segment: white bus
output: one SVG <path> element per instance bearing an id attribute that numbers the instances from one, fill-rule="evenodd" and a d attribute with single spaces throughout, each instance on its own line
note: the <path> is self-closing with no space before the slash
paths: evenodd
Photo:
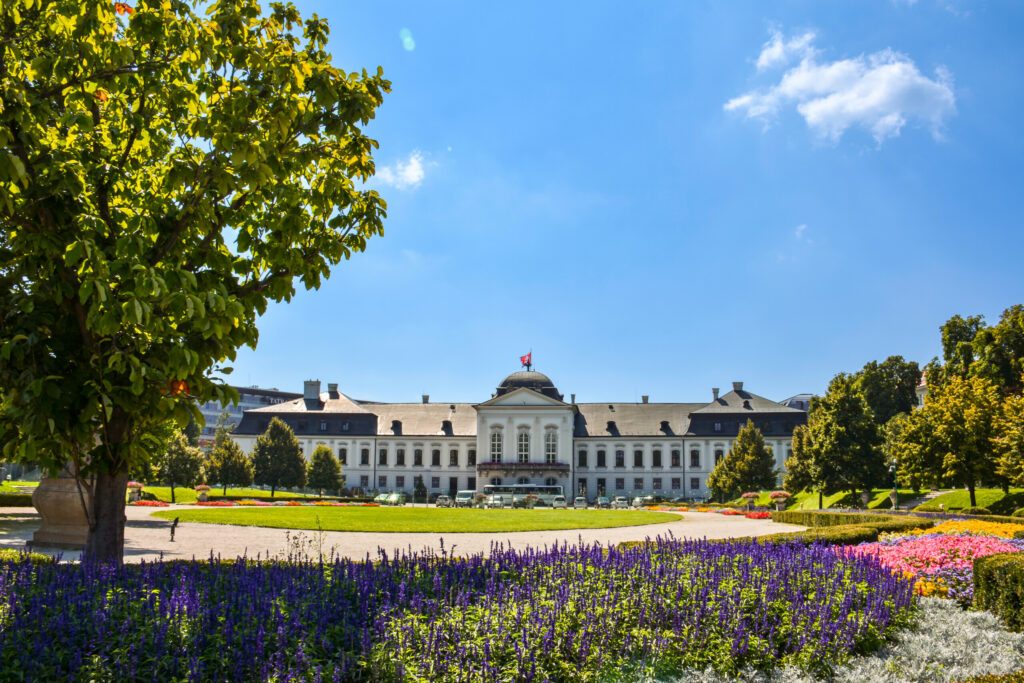
<path id="1" fill-rule="evenodd" d="M 532 494 L 538 496 L 538 505 L 551 506 L 554 496 L 564 495 L 562 485 L 512 484 L 508 485 L 487 485 L 483 486 L 483 492 L 486 497 L 486 503 L 492 502 L 495 496 L 501 496 L 504 507 L 516 507 L 525 505 L 524 500 L 526 496 Z"/>

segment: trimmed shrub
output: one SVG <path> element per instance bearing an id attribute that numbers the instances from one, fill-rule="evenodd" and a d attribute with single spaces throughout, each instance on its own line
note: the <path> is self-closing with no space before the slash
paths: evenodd
<path id="1" fill-rule="evenodd" d="M 1024 553 L 1003 553 L 977 559 L 974 563 L 974 604 L 977 608 L 990 611 L 998 616 L 1011 630 L 1020 631 L 1024 630 Z"/>
<path id="2" fill-rule="evenodd" d="M 1024 518 L 1024 508 L 1020 508 L 1012 513 L 1012 517 L 1023 518 Z"/>
<path id="3" fill-rule="evenodd" d="M 32 507 L 32 499 L 30 494 L 0 493 L 0 507 Z"/>
<path id="4" fill-rule="evenodd" d="M 27 559 L 35 564 L 48 563 L 55 561 L 52 557 L 38 553 L 34 553 L 23 550 L 8 548 L 0 548 L 0 562 L 18 562 Z"/>
<path id="5" fill-rule="evenodd" d="M 1014 534 L 1013 538 L 1018 539 L 1024 539 L 1024 531 L 1016 531 Z"/>
<path id="6" fill-rule="evenodd" d="M 993 512 L 989 508 L 981 507 L 968 507 L 960 510 L 959 511 L 960 514 L 974 515 L 993 515 Z"/>
<path id="7" fill-rule="evenodd" d="M 875 527 L 885 531 L 903 531 L 927 528 L 934 525 L 934 520 L 922 517 L 873 514 L 858 514 L 834 513 L 814 511 L 777 511 L 771 513 L 773 521 L 815 528 L 820 527 L 845 526 L 854 525 Z"/>
<path id="8" fill-rule="evenodd" d="M 844 525 L 839 526 L 812 528 L 805 531 L 774 534 L 755 538 L 754 540 L 765 543 L 778 543 L 797 542 L 805 544 L 818 543 L 829 545 L 852 545 L 864 542 L 872 542 L 877 540 L 880 531 L 877 527 L 862 525 Z"/>
<path id="9" fill-rule="evenodd" d="M 963 683 L 1024 683 L 1024 669 L 1006 674 L 993 674 L 974 676 L 961 682 Z"/>

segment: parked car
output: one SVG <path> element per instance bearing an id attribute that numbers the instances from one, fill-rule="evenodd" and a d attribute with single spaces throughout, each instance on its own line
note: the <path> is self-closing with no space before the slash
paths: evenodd
<path id="1" fill-rule="evenodd" d="M 457 492 L 454 501 L 454 507 L 473 507 L 476 492 L 472 490 L 463 490 Z"/>
<path id="2" fill-rule="evenodd" d="M 605 496 L 599 496 L 595 502 L 595 507 L 601 509 L 607 509 L 611 507 L 611 502 L 609 498 Z"/>
<path id="3" fill-rule="evenodd" d="M 631 507 L 635 508 L 639 508 L 643 507 L 644 503 L 644 498 L 637 496 L 632 499 L 631 503 Z"/>
<path id="4" fill-rule="evenodd" d="M 583 496 L 579 496 L 575 498 L 573 506 L 576 509 L 587 509 L 588 505 L 587 499 Z"/>
<path id="5" fill-rule="evenodd" d="M 567 502 L 565 496 L 561 495 L 554 495 L 551 500 L 551 505 L 552 509 L 567 509 Z"/>
<path id="6" fill-rule="evenodd" d="M 486 502 L 484 506 L 488 508 L 501 509 L 505 507 L 504 496 L 500 495 L 492 495 Z"/>
<path id="7" fill-rule="evenodd" d="M 452 502 L 451 498 L 447 495 L 443 494 L 438 496 L 435 502 L 436 507 L 452 507 Z"/>
<path id="8" fill-rule="evenodd" d="M 624 496 L 615 496 L 611 503 L 611 509 L 626 509 L 629 507 L 629 503 L 628 499 Z"/>
<path id="9" fill-rule="evenodd" d="M 392 493 L 387 495 L 386 505 L 404 505 L 407 501 L 407 496 L 403 493 Z"/>
<path id="10" fill-rule="evenodd" d="M 381 493 L 374 497 L 373 502 L 374 502 L 380 505 L 387 505 L 387 499 L 389 494 L 385 493 Z"/>

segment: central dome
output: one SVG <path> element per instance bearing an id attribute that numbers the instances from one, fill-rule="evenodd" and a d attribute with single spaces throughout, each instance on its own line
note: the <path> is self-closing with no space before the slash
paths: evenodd
<path id="1" fill-rule="evenodd" d="M 524 370 L 511 373 L 501 382 L 497 389 L 496 395 L 501 396 L 517 389 L 524 388 L 532 390 L 554 399 L 562 401 L 564 397 L 558 391 L 550 378 L 543 373 L 531 370 Z"/>

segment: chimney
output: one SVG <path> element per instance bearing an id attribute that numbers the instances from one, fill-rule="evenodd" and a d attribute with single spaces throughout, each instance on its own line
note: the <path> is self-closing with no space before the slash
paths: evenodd
<path id="1" fill-rule="evenodd" d="M 732 381 L 733 390 L 737 392 L 742 391 L 743 389 L 743 382 L 741 381 L 734 381 L 733 383 Z"/>
<path id="2" fill-rule="evenodd" d="M 648 404 L 649 402 L 649 395 L 642 395 L 641 397 L 643 405 L 644 404 Z"/>
<path id="3" fill-rule="evenodd" d="M 571 396 L 571 403 L 574 404 L 576 403 L 576 397 L 575 393 L 572 393 Z"/>
<path id="4" fill-rule="evenodd" d="M 719 388 L 715 387 L 716 388 L 712 388 L 713 397 L 713 401 L 718 401 L 719 397 Z"/>
<path id="5" fill-rule="evenodd" d="M 338 383 L 328 383 L 328 391 L 330 398 L 338 398 L 339 394 L 338 387 Z"/>
<path id="6" fill-rule="evenodd" d="M 320 380 L 306 380 L 304 383 L 304 387 L 303 398 L 307 401 L 314 401 L 319 402 L 320 394 Z"/>
<path id="7" fill-rule="evenodd" d="M 429 394 L 423 394 L 422 397 L 422 403 L 424 404 L 428 404 L 429 402 Z"/>

